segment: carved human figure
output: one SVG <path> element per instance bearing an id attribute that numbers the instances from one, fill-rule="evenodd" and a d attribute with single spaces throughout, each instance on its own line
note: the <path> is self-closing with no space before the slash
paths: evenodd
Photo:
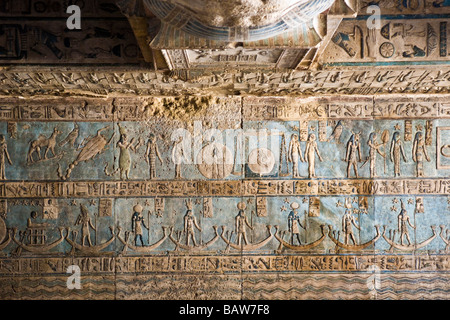
<path id="1" fill-rule="evenodd" d="M 300 235 L 300 231 L 299 227 L 300 227 L 304 229 L 306 228 L 301 224 L 297 209 L 299 208 L 299 204 L 295 202 L 294 202 L 290 204 L 292 211 L 289 213 L 288 218 L 288 225 L 289 231 L 291 234 L 291 245 L 294 245 L 294 236 L 296 237 L 299 244 L 300 246 L 301 244 Z"/>
<path id="2" fill-rule="evenodd" d="M 147 147 L 145 155 L 145 160 L 149 165 L 150 179 L 152 179 L 156 177 L 156 157 L 158 158 L 161 164 L 163 164 L 163 161 L 160 155 L 155 135 L 150 133 L 149 138 L 149 139 L 147 143 Z"/>
<path id="3" fill-rule="evenodd" d="M 223 173 L 224 172 L 220 173 L 220 168 L 219 164 L 224 164 L 223 153 L 220 149 L 217 142 L 216 142 L 214 137 L 212 137 L 211 140 L 212 153 L 211 156 L 211 167 L 212 179 L 218 179 Z"/>
<path id="4" fill-rule="evenodd" d="M 120 153 L 119 154 L 119 165 L 120 175 L 121 179 L 123 179 L 123 175 L 125 175 L 126 179 L 129 179 L 129 174 L 131 166 L 131 156 L 129 150 L 136 151 L 136 146 L 133 146 L 134 138 L 130 141 L 128 141 L 128 138 L 126 133 L 122 133 L 118 142 L 117 145 L 119 148 Z"/>
<path id="5" fill-rule="evenodd" d="M 36 211 L 32 211 L 30 214 L 30 218 L 28 218 L 27 222 L 27 226 L 28 228 L 43 227 L 49 227 L 49 224 L 47 223 L 42 223 L 36 222 L 38 215 Z"/>
<path id="6" fill-rule="evenodd" d="M 195 238 L 195 228 L 201 232 L 202 230 L 200 226 L 199 226 L 195 217 L 193 213 L 192 206 L 192 202 L 190 201 L 186 201 L 186 205 L 187 209 L 186 213 L 184 217 L 184 232 L 186 237 L 185 240 L 186 245 L 189 246 L 190 240 L 191 238 L 194 245 L 194 246 L 198 246 L 197 245 Z"/>
<path id="7" fill-rule="evenodd" d="M 243 240 L 245 245 L 249 244 L 247 238 L 246 233 L 246 227 L 251 228 L 249 229 L 253 230 L 253 228 L 249 223 L 246 216 L 245 217 L 245 212 L 246 204 L 243 202 L 239 202 L 237 206 L 239 210 L 238 214 L 235 218 L 235 223 L 236 241 L 237 245 L 241 245 L 241 240 Z"/>
<path id="8" fill-rule="evenodd" d="M 82 246 L 85 246 L 85 241 L 87 241 L 88 245 L 88 246 L 92 246 L 91 240 L 90 237 L 90 229 L 88 228 L 92 228 L 95 232 L 97 230 L 96 229 L 93 225 L 89 216 L 87 208 L 82 204 L 81 203 L 80 208 L 81 212 L 76 221 L 75 225 L 81 225 L 81 234 L 82 238 L 81 243 Z"/>
<path id="9" fill-rule="evenodd" d="M 5 175 L 6 159 L 10 165 L 12 165 L 12 161 L 11 161 L 9 153 L 8 154 L 6 139 L 4 135 L 0 135 L 0 180 L 6 180 Z"/>
<path id="10" fill-rule="evenodd" d="M 417 177 L 424 177 L 423 163 L 424 157 L 429 162 L 430 162 L 430 158 L 429 158 L 425 144 L 425 143 L 422 132 L 417 132 L 413 143 L 412 156 L 413 161 L 416 162 L 416 173 Z"/>
<path id="11" fill-rule="evenodd" d="M 138 204 L 133 207 L 134 214 L 133 212 L 132 221 L 132 232 L 133 232 L 135 236 L 134 238 L 135 246 L 137 246 L 137 241 L 139 238 L 141 242 L 141 246 L 144 246 L 143 237 L 143 231 L 142 227 L 143 225 L 146 229 L 150 229 L 149 228 L 146 224 L 143 216 L 142 215 L 143 207 Z"/>
<path id="12" fill-rule="evenodd" d="M 80 129 L 77 123 L 75 123 L 74 126 L 73 130 L 58 144 L 61 147 L 68 143 L 69 144 L 73 147 L 77 138 L 78 138 Z"/>
<path id="13" fill-rule="evenodd" d="M 304 160 L 301 149 L 299 140 L 297 134 L 292 134 L 291 139 L 289 146 L 288 157 L 288 161 L 293 163 L 293 178 L 298 178 L 300 177 L 298 167 L 298 162 L 300 158 L 300 161 L 304 162 Z"/>
<path id="14" fill-rule="evenodd" d="M 393 137 L 391 142 L 390 153 L 390 158 L 391 160 L 394 164 L 394 177 L 396 177 L 400 176 L 400 171 L 401 155 L 405 163 L 406 162 L 407 162 L 403 146 L 403 143 L 400 138 L 400 133 L 398 132 L 394 132 Z"/>
<path id="15" fill-rule="evenodd" d="M 361 132 L 357 133 L 357 134 L 352 132 L 352 135 L 349 140 L 347 144 L 346 156 L 345 157 L 344 161 L 348 162 L 347 169 L 347 178 L 350 178 L 350 173 L 352 166 L 354 171 L 356 178 L 358 178 L 358 162 L 361 162 L 361 151 L 360 140 L 359 142 Z"/>
<path id="16" fill-rule="evenodd" d="M 401 210 L 399 215 L 398 216 L 398 231 L 400 235 L 400 244 L 403 245 L 403 238 L 406 237 L 407 242 L 408 240 L 408 245 L 411 245 L 410 237 L 409 236 L 408 225 L 414 229 L 416 229 L 416 227 L 411 223 L 410 218 L 407 214 L 403 201 L 401 201 Z"/>
<path id="17" fill-rule="evenodd" d="M 376 171 L 376 161 L 377 153 L 381 155 L 383 158 L 386 156 L 380 149 L 383 144 L 384 143 L 377 143 L 377 134 L 376 132 L 372 132 L 369 136 L 368 142 L 367 143 L 369 147 L 369 155 L 368 160 L 370 163 L 370 176 L 371 178 L 375 178 L 377 176 Z"/>
<path id="18" fill-rule="evenodd" d="M 174 143 L 172 153 L 172 159 L 174 163 L 175 167 L 175 179 L 180 179 L 182 178 L 181 173 L 181 164 L 184 160 L 186 164 L 188 162 L 184 149 L 183 142 L 183 137 L 179 137 Z"/>
<path id="19" fill-rule="evenodd" d="M 349 240 L 350 238 L 355 246 L 356 242 L 355 237 L 353 231 L 353 226 L 355 226 L 359 231 L 361 227 L 356 224 L 356 219 L 353 215 L 350 201 L 347 198 L 346 201 L 345 205 L 346 209 L 344 215 L 342 219 L 342 230 L 344 234 L 344 244 L 348 245 L 349 244 Z"/>
<path id="20" fill-rule="evenodd" d="M 415 213 L 424 213 L 425 211 L 423 200 L 423 198 L 419 197 L 417 199 L 416 197 Z"/>
<path id="21" fill-rule="evenodd" d="M 308 138 L 308 140 L 306 144 L 305 155 L 306 160 L 309 164 L 308 168 L 308 172 L 309 178 L 313 178 L 316 177 L 315 172 L 315 155 L 316 153 L 321 163 L 323 160 L 319 152 L 317 145 L 316 138 L 315 134 L 310 134 Z"/>

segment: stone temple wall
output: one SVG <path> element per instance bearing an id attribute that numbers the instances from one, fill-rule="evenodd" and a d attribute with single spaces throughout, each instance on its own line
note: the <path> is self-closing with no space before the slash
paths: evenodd
<path id="1" fill-rule="evenodd" d="M 67 30 L 65 8 L 56 1 L 5 1 L 0 4 L 0 299 L 368 299 L 448 299 L 450 295 L 450 73 L 447 42 L 450 14 L 448 1 L 381 1 L 380 29 L 368 29 L 367 1 L 336 1 L 328 12 L 327 29 L 305 24 L 287 34 L 245 41 L 232 48 L 220 48 L 225 39 L 201 41 L 170 24 L 177 21 L 170 14 L 160 28 L 138 10 L 140 1 L 85 0 L 82 31 Z M 68 288 L 68 279 L 80 271 L 81 289 Z M 114 3 L 122 4 L 126 17 Z M 182 10 L 175 13 L 187 19 Z"/>
<path id="2" fill-rule="evenodd" d="M 1 100 L 2 163 L 0 239 L 1 243 L 0 276 L 2 298 L 185 299 L 299 299 L 444 298 L 448 296 L 449 246 L 449 143 L 448 96 L 415 98 L 413 102 L 398 96 L 350 98 L 214 97 L 77 98 L 73 97 L 20 99 L 10 98 Z M 82 290 L 67 290 L 67 268 L 72 265 L 80 266 Z M 377 276 L 382 285 L 376 288 L 367 284 Z M 175 111 L 186 103 L 192 107 Z"/>

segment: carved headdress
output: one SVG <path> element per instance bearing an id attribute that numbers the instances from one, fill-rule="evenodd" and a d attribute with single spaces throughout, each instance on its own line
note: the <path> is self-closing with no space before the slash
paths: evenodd
<path id="1" fill-rule="evenodd" d="M 190 199 L 186 200 L 185 199 L 185 204 L 187 209 L 190 210 L 192 210 L 192 205 L 193 207 L 192 200 Z"/>
<path id="2" fill-rule="evenodd" d="M 345 202 L 344 207 L 347 209 L 351 209 L 351 207 L 352 207 L 350 198 L 345 198 Z"/>

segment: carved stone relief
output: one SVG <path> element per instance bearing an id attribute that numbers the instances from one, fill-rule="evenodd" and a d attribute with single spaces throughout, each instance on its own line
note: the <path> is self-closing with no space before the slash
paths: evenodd
<path id="1" fill-rule="evenodd" d="M 450 73 L 447 48 L 448 6 L 438 1 L 379 1 L 382 11 L 380 30 L 367 29 L 367 1 L 336 1 L 327 14 L 327 33 L 308 25 L 307 37 L 268 38 L 266 45 L 247 38 L 226 48 L 206 42 L 179 42 L 187 32 L 165 48 L 157 24 L 149 25 L 145 46 L 155 48 L 150 57 L 165 57 L 169 67 L 163 70 L 140 63 L 140 53 L 128 46 L 136 42 L 126 29 L 131 28 L 110 0 L 88 2 L 86 29 L 70 38 L 64 27 L 43 31 L 45 18 L 61 19 L 61 9 L 40 1 L 31 1 L 29 7 L 10 1 L 8 7 L 0 5 L 0 17 L 25 11 L 23 21 L 0 24 L 0 35 L 13 32 L 19 50 L 0 52 L 0 112 L 0 299 L 82 298 L 113 299 L 159 298 L 164 299 L 300 299 L 304 298 L 387 299 L 448 298 L 450 203 Z M 70 264 L 79 266 L 84 278 L 82 290 L 67 292 L 65 275 Z M 120 0 L 119 5 L 129 18 L 143 18 L 139 1 Z M 376 270 L 389 279 L 381 290 L 369 290 L 366 279 Z M 171 1 L 172 14 L 187 22 L 190 18 L 174 4 L 198 6 L 204 1 Z M 227 20 L 219 21 L 216 15 L 211 17 L 218 27 L 234 28 L 233 40 L 245 35 Z M 164 20 L 160 27 L 175 33 L 174 25 Z M 36 35 L 46 35 L 48 40 L 30 41 Z M 86 40 L 75 51 L 72 45 L 81 39 Z M 46 56 L 46 65 L 32 67 Z M 295 44 L 280 45 L 286 38 Z"/>

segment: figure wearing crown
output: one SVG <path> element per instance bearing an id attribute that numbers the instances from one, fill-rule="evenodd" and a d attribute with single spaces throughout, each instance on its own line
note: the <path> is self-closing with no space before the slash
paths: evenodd
<path id="1" fill-rule="evenodd" d="M 246 226 L 252 230 L 253 230 L 253 228 L 249 223 L 246 216 L 245 215 L 245 211 L 246 206 L 245 202 L 239 202 L 237 206 L 239 210 L 239 212 L 235 219 L 236 242 L 239 246 L 240 245 L 242 240 L 244 241 L 245 245 L 248 245 L 248 242 L 246 234 Z"/>
<path id="2" fill-rule="evenodd" d="M 342 230 L 344 234 L 344 244 L 348 245 L 349 244 L 349 240 L 350 238 L 355 246 L 356 242 L 354 234 L 352 225 L 356 227 L 359 231 L 361 227 L 356 224 L 356 219 L 352 214 L 352 208 L 351 204 L 350 199 L 346 198 L 345 201 L 345 207 L 346 209 L 344 215 L 342 219 Z"/>
<path id="3" fill-rule="evenodd" d="M 137 241 L 139 238 L 141 242 L 141 246 L 144 246 L 143 237 L 143 231 L 142 227 L 143 225 L 146 229 L 150 229 L 149 228 L 145 223 L 144 217 L 142 215 L 143 207 L 138 204 L 133 207 L 133 209 L 134 213 L 132 219 L 132 231 L 134 232 L 135 236 L 134 243 L 135 241 L 135 246 L 137 246 Z"/>
<path id="4" fill-rule="evenodd" d="M 186 237 L 186 244 L 188 247 L 191 238 L 194 245 L 194 246 L 198 246 L 197 245 L 195 238 L 195 228 L 199 230 L 201 232 L 202 230 L 200 226 L 199 226 L 195 217 L 192 210 L 192 200 L 190 199 L 185 201 L 186 206 L 187 210 L 185 215 L 184 218 L 184 228 L 183 232 L 185 233 Z"/>

